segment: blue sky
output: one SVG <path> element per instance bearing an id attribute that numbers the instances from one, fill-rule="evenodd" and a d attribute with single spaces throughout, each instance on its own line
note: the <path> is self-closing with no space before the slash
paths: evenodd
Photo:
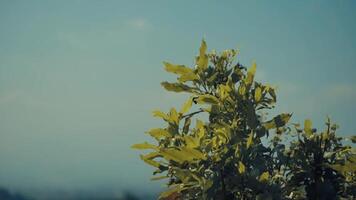
<path id="1" fill-rule="evenodd" d="M 175 78 L 163 71 L 162 61 L 192 65 L 202 38 L 206 39 L 209 48 L 218 50 L 240 48 L 240 61 L 247 66 L 254 60 L 258 63 L 257 79 L 278 87 L 278 102 L 276 112 L 294 112 L 293 121 L 297 122 L 307 118 L 314 119 L 316 126 L 321 127 L 327 114 L 341 126 L 340 133 L 344 135 L 356 134 L 356 126 L 354 118 L 356 109 L 356 22 L 356 1 L 345 0 L 257 1 L 127 1 L 79 1 L 20 1 L 0 0 L 0 185 L 14 188 L 91 189 L 95 188 L 113 190 L 135 187 L 144 190 L 156 191 L 162 188 L 162 183 L 152 183 L 149 179 L 152 169 L 144 165 L 138 158 L 138 153 L 130 149 L 129 145 L 149 139 L 144 132 L 150 128 L 162 125 L 160 121 L 151 117 L 151 111 L 158 108 L 165 110 L 181 104 L 185 96 L 165 92 L 158 83 Z"/>

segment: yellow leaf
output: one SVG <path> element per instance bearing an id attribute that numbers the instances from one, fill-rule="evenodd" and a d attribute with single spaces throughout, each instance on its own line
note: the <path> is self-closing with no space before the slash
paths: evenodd
<path id="1" fill-rule="evenodd" d="M 189 111 L 192 106 L 192 98 L 189 98 L 183 105 L 180 111 L 181 114 L 183 114 Z"/>
<path id="2" fill-rule="evenodd" d="M 238 170 L 240 174 L 244 174 L 246 169 L 244 164 L 240 161 L 239 160 Z"/>
<path id="3" fill-rule="evenodd" d="M 199 79 L 199 76 L 192 72 L 190 73 L 185 74 L 181 75 L 178 79 L 180 83 L 181 82 L 183 83 L 189 81 L 193 81 Z"/>
<path id="4" fill-rule="evenodd" d="M 154 145 L 150 144 L 146 142 L 145 143 L 137 144 L 132 145 L 131 147 L 135 149 L 139 149 L 143 150 L 148 149 L 158 150 L 158 147 Z"/>
<path id="5" fill-rule="evenodd" d="M 249 148 L 253 143 L 253 131 L 252 130 L 250 134 L 249 135 L 249 136 L 247 140 L 246 147 Z"/>
<path id="6" fill-rule="evenodd" d="M 206 69 L 208 65 L 208 56 L 206 54 L 207 46 L 205 41 L 203 39 L 200 47 L 199 56 L 197 60 L 197 63 L 199 71 L 202 71 Z"/>
<path id="7" fill-rule="evenodd" d="M 187 147 L 190 148 L 195 148 L 199 146 L 200 145 L 199 140 L 199 138 L 197 138 L 187 135 L 188 136 L 184 136 L 184 140 L 186 144 Z"/>
<path id="8" fill-rule="evenodd" d="M 152 129 L 147 132 L 149 134 L 153 137 L 158 140 L 162 138 L 162 137 L 166 137 L 170 136 L 170 134 L 167 130 L 160 128 L 154 128 L 156 129 Z"/>
<path id="9" fill-rule="evenodd" d="M 246 93 L 246 86 L 244 84 L 240 84 L 239 88 L 238 89 L 238 93 L 242 96 L 244 96 Z"/>
<path id="10" fill-rule="evenodd" d="M 154 117 L 158 117 L 163 119 L 167 121 L 169 118 L 166 114 L 158 110 L 153 111 L 152 113 Z"/>
<path id="11" fill-rule="evenodd" d="M 279 128 L 277 127 L 282 127 L 287 124 L 292 115 L 292 114 L 287 113 L 283 113 L 279 115 L 278 115 L 271 120 L 263 123 L 263 127 L 268 130 L 270 129 Z"/>
<path id="12" fill-rule="evenodd" d="M 164 149 L 160 152 L 164 157 L 167 160 L 173 160 L 179 163 L 182 163 L 186 161 L 190 162 L 196 159 L 198 160 L 202 159 L 204 160 L 206 159 L 205 155 L 201 152 L 195 149 L 190 148 L 186 147 L 182 147 L 178 150 L 179 149 Z"/>
<path id="13" fill-rule="evenodd" d="M 166 90 L 176 92 L 192 92 L 194 91 L 193 88 L 190 87 L 181 83 L 176 83 L 162 82 L 161 84 Z"/>
<path id="14" fill-rule="evenodd" d="M 144 156 L 140 155 L 140 157 L 143 161 L 149 165 L 153 166 L 154 167 L 159 168 L 161 166 L 159 162 L 149 159 L 145 158 Z"/>
<path id="15" fill-rule="evenodd" d="M 163 200 L 176 199 L 176 197 L 179 197 L 179 194 L 182 189 L 184 189 L 179 186 L 180 185 L 175 185 L 174 187 L 170 186 L 172 187 L 168 190 L 161 193 L 159 197 L 159 200 Z"/>
<path id="16" fill-rule="evenodd" d="M 179 124 L 180 117 L 179 116 L 176 110 L 174 109 L 176 108 L 171 108 L 169 115 L 169 120 L 170 122 L 175 124 Z"/>
<path id="17" fill-rule="evenodd" d="M 261 99 L 262 95 L 262 91 L 260 87 L 258 87 L 255 89 L 255 93 L 254 98 L 255 98 L 255 102 L 259 102 Z"/>
<path id="18" fill-rule="evenodd" d="M 246 82 L 247 85 L 251 85 L 253 81 L 256 70 L 256 64 L 255 61 L 249 69 L 247 73 Z"/>
<path id="19" fill-rule="evenodd" d="M 151 179 L 152 181 L 165 179 L 169 177 L 167 176 L 159 176 L 157 177 L 152 177 Z"/>
<path id="20" fill-rule="evenodd" d="M 197 96 L 199 97 L 194 100 L 199 104 L 205 104 L 203 103 L 212 104 L 218 104 L 219 102 L 219 100 L 214 96 L 209 94 L 205 94 L 203 95 Z"/>
<path id="21" fill-rule="evenodd" d="M 269 173 L 270 172 L 265 172 L 260 175 L 259 180 L 261 182 L 267 182 L 268 181 L 270 176 Z"/>
<path id="22" fill-rule="evenodd" d="M 188 73 L 193 73 L 193 70 L 190 68 L 186 67 L 183 65 L 176 65 L 166 62 L 164 62 L 165 68 L 166 71 L 169 72 L 174 73 L 179 75 L 190 74 Z"/>
<path id="23" fill-rule="evenodd" d="M 306 134 L 308 137 L 312 135 L 312 121 L 310 119 L 306 119 L 304 123 L 304 130 Z"/>

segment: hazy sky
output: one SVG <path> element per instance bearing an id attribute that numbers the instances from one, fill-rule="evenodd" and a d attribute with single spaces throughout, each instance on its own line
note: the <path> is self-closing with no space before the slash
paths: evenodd
<path id="1" fill-rule="evenodd" d="M 319 128 L 327 113 L 341 125 L 340 133 L 347 135 L 356 133 L 355 113 L 356 109 L 356 0 L 342 0 L 254 1 L 125 1 L 74 0 L 66 1 L 26 1 L 0 0 L 0 185 L 15 188 L 106 189 L 131 188 L 158 190 L 163 183 L 152 183 L 149 179 L 152 169 L 139 160 L 137 152 L 129 148 L 132 144 L 147 140 L 146 130 L 163 124 L 151 116 L 151 111 L 158 108 L 166 110 L 181 103 L 185 96 L 165 92 L 158 83 L 175 78 L 163 71 L 162 61 L 167 60 L 176 63 L 192 65 L 202 38 L 206 39 L 209 49 L 239 48 L 242 63 L 249 66 L 254 59 L 258 65 L 257 75 L 260 80 L 278 86 L 278 111 L 295 113 L 292 120 L 296 122 L 306 118 L 313 118 Z"/>

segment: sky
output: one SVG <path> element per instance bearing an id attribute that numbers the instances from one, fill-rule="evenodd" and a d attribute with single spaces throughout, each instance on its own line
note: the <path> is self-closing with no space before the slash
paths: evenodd
<path id="1" fill-rule="evenodd" d="M 257 64 L 257 79 L 277 87 L 278 102 L 275 112 L 293 112 L 292 122 L 300 122 L 307 118 L 313 119 L 317 128 L 322 128 L 324 119 L 328 115 L 341 126 L 339 133 L 345 137 L 356 133 L 355 113 L 356 85 L 356 1 L 350 0 L 246 1 L 136 1 L 84 0 L 42 1 L 0 0 L 0 185 L 13 189 L 114 190 L 136 188 L 143 191 L 158 191 L 164 187 L 164 182 L 153 182 L 149 180 L 153 169 L 142 162 L 137 151 L 130 149 L 132 144 L 151 140 L 144 132 L 151 128 L 162 126 L 162 122 L 150 115 L 155 108 L 166 111 L 173 106 L 180 106 L 187 96 L 166 92 L 160 85 L 161 81 L 174 81 L 176 77 L 164 72 L 162 62 L 166 61 L 192 66 L 202 38 L 207 41 L 208 49 L 220 50 L 235 48 L 240 50 L 239 61 L 248 66 L 255 60 Z"/>

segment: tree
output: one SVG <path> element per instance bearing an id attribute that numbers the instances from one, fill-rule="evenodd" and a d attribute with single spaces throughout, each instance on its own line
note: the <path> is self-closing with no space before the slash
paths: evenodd
<path id="1" fill-rule="evenodd" d="M 350 147 L 343 147 L 332 131 L 319 136 L 314 134 L 311 128 L 311 124 L 307 120 L 304 132 L 298 129 L 296 134 L 287 124 L 292 115 L 291 113 L 282 113 L 272 118 L 267 119 L 267 111 L 273 108 L 276 102 L 276 96 L 275 89 L 269 85 L 255 81 L 256 64 L 254 62 L 248 69 L 235 60 L 238 53 L 236 50 L 226 50 L 219 54 L 215 52 L 207 53 L 207 45 L 203 40 L 193 68 L 181 65 L 164 62 L 165 70 L 178 76 L 176 83 L 162 82 L 161 84 L 166 90 L 176 92 L 184 92 L 191 95 L 178 111 L 174 107 L 168 112 L 154 111 L 153 116 L 163 119 L 167 123 L 167 127 L 150 129 L 147 133 L 156 140 L 157 144 L 142 143 L 133 145 L 133 148 L 152 151 L 145 155 L 141 155 L 141 159 L 148 164 L 156 168 L 153 175 L 162 174 L 151 179 L 168 179 L 168 189 L 160 195 L 161 199 L 293 199 L 302 198 L 304 186 L 309 199 L 322 199 L 322 196 L 311 196 L 309 190 L 321 187 L 317 185 L 327 176 L 313 177 L 314 182 L 302 181 L 298 179 L 307 164 L 327 166 L 322 169 L 334 174 L 330 180 L 341 184 L 332 184 L 336 191 L 346 193 L 345 188 L 339 189 L 346 184 L 354 185 L 355 156 Z M 283 135 L 295 136 L 303 134 L 303 140 L 299 137 L 288 146 Z M 334 153 L 335 158 L 330 164 L 325 156 L 330 152 Z M 303 157 L 305 151 L 310 152 L 307 156 L 315 156 L 316 160 Z M 322 145 L 316 146 L 310 145 L 319 142 L 323 141 Z M 347 153 L 341 153 L 341 148 L 347 149 Z M 342 163 L 342 159 L 352 159 Z M 312 176 L 316 169 L 307 175 Z M 328 139 L 322 140 L 326 134 Z M 207 121 L 202 120 L 208 115 Z M 325 153 L 321 156 L 319 151 Z M 300 159 L 305 159 L 300 163 Z"/>

